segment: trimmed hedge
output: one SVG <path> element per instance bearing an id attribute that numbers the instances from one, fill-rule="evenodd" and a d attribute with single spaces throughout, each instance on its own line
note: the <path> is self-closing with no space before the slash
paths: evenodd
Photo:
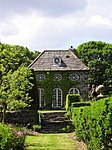
<path id="1" fill-rule="evenodd" d="M 72 109 L 72 117 L 75 128 L 75 130 L 76 134 L 79 139 L 84 141 L 87 145 L 88 146 L 88 150 L 108 150 L 112 149 L 112 97 L 110 98 L 105 98 L 98 101 L 92 103 L 91 106 L 87 106 L 83 107 L 75 108 Z"/>
<path id="2" fill-rule="evenodd" d="M 90 106 L 92 104 L 89 102 L 75 102 L 71 104 L 71 107 L 79 107 L 86 106 Z"/>
<path id="3" fill-rule="evenodd" d="M 71 107 L 71 104 L 74 102 L 80 102 L 81 100 L 81 98 L 79 94 L 68 94 L 66 97 L 66 108 L 67 112 Z"/>

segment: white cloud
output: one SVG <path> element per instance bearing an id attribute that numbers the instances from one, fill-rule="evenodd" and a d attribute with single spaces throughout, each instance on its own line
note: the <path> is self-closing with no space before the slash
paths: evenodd
<path id="1" fill-rule="evenodd" d="M 108 18 L 105 18 L 99 15 L 94 15 L 96 16 L 91 16 L 87 21 L 87 23 L 86 23 L 88 27 L 101 27 L 108 28 L 112 28 L 112 20 Z"/>
<path id="2" fill-rule="evenodd" d="M 0 38 L 2 43 L 17 44 L 22 45 L 31 49 L 32 50 L 36 49 L 40 50 L 47 49 L 67 49 L 71 45 L 76 46 L 84 42 L 91 40 L 103 40 L 107 42 L 111 42 L 112 28 L 112 20 L 111 16 L 112 12 L 111 5 L 112 7 L 112 0 L 103 1 L 105 0 L 83 0 L 77 1 L 71 0 L 63 0 L 59 1 L 55 0 L 48 0 L 43 2 L 43 0 L 38 0 L 38 4 L 36 0 L 28 1 L 24 0 L 22 6 L 22 0 L 19 1 L 15 1 L 12 6 L 11 3 L 3 8 L 7 9 L 9 5 L 9 8 L 7 12 L 2 8 L 0 11 L 5 11 L 5 16 L 3 20 L 1 17 L 0 28 Z M 4 0 L 1 6 L 4 6 L 6 0 Z M 8 0 L 11 2 L 13 0 Z M 11 10 L 12 7 L 12 12 Z"/>
<path id="3" fill-rule="evenodd" d="M 17 34 L 17 30 L 15 26 L 12 24 L 8 22 L 4 22 L 0 24 L 0 33 L 1 37 L 7 37 L 11 35 L 16 35 Z"/>
<path id="4" fill-rule="evenodd" d="M 77 18 L 72 19 L 74 18 L 67 16 L 66 18 L 66 16 L 62 18 L 55 18 L 40 16 L 35 12 L 33 10 L 32 14 L 21 15 L 15 15 L 11 21 L 10 19 L 10 25 L 12 28 L 8 28 L 8 30 L 5 30 L 5 25 L 6 26 L 8 26 L 8 25 L 4 23 L 4 26 L 1 26 L 1 33 L 4 31 L 6 32 L 4 33 L 6 34 L 0 34 L 2 35 L 1 38 L 3 41 L 4 42 L 8 42 L 14 44 L 18 43 L 16 44 L 22 43 L 20 44 L 26 45 L 24 44 L 25 42 L 30 48 L 32 43 L 35 45 L 35 49 L 36 49 L 36 44 L 40 49 L 44 44 L 45 46 L 45 48 L 49 48 L 50 44 L 52 47 L 54 44 L 54 43 L 58 45 L 62 45 L 63 44 L 63 40 L 67 42 L 67 39 L 69 39 L 71 35 L 72 30 L 80 25 L 80 20 Z M 15 30 L 14 30 L 16 34 L 10 34 L 13 33 L 12 30 L 14 26 L 15 28 Z M 35 43 L 35 44 L 33 42 L 34 39 Z M 54 47 L 56 47 L 55 45 Z M 58 43 L 59 41 L 59 44 Z"/>

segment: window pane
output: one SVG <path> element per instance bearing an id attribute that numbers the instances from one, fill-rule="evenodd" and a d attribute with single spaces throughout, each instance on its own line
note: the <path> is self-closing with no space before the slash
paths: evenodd
<path id="1" fill-rule="evenodd" d="M 57 88 L 53 90 L 53 97 L 52 106 L 55 107 L 60 107 L 62 104 L 62 93 L 61 89 Z"/>
<path id="2" fill-rule="evenodd" d="M 70 73 L 69 78 L 71 81 L 79 80 L 79 75 L 77 74 L 71 74 Z"/>
<path id="3" fill-rule="evenodd" d="M 72 88 L 69 90 L 69 94 L 79 94 L 79 90 L 76 88 Z"/>
<path id="4" fill-rule="evenodd" d="M 62 78 L 63 77 L 59 74 L 54 74 L 53 79 L 53 80 L 60 81 Z"/>
<path id="5" fill-rule="evenodd" d="M 39 107 L 44 107 L 45 105 L 45 100 L 44 93 L 44 89 L 39 89 Z"/>
<path id="6" fill-rule="evenodd" d="M 45 75 L 43 74 L 39 74 L 36 76 L 36 80 L 39 81 L 43 81 L 45 79 Z"/>

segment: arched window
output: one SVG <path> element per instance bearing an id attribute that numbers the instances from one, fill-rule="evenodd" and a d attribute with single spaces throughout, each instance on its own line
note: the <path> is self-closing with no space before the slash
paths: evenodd
<path id="1" fill-rule="evenodd" d="M 69 94 L 79 94 L 79 90 L 76 88 L 72 88 L 69 90 Z"/>
<path id="2" fill-rule="evenodd" d="M 57 88 L 53 90 L 53 95 L 52 106 L 55 107 L 61 107 L 62 105 L 62 90 L 59 88 Z"/>
<path id="3" fill-rule="evenodd" d="M 45 100 L 44 93 L 44 89 L 40 88 L 38 89 L 39 97 L 39 107 L 44 107 L 45 105 Z"/>

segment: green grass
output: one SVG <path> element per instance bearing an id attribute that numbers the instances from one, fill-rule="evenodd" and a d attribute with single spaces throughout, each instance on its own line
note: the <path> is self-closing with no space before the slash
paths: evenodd
<path id="1" fill-rule="evenodd" d="M 73 140 L 72 133 L 62 133 L 58 134 L 41 134 L 34 136 L 27 136 L 26 139 L 26 143 L 27 145 L 26 150 L 75 150 L 75 140 Z"/>

